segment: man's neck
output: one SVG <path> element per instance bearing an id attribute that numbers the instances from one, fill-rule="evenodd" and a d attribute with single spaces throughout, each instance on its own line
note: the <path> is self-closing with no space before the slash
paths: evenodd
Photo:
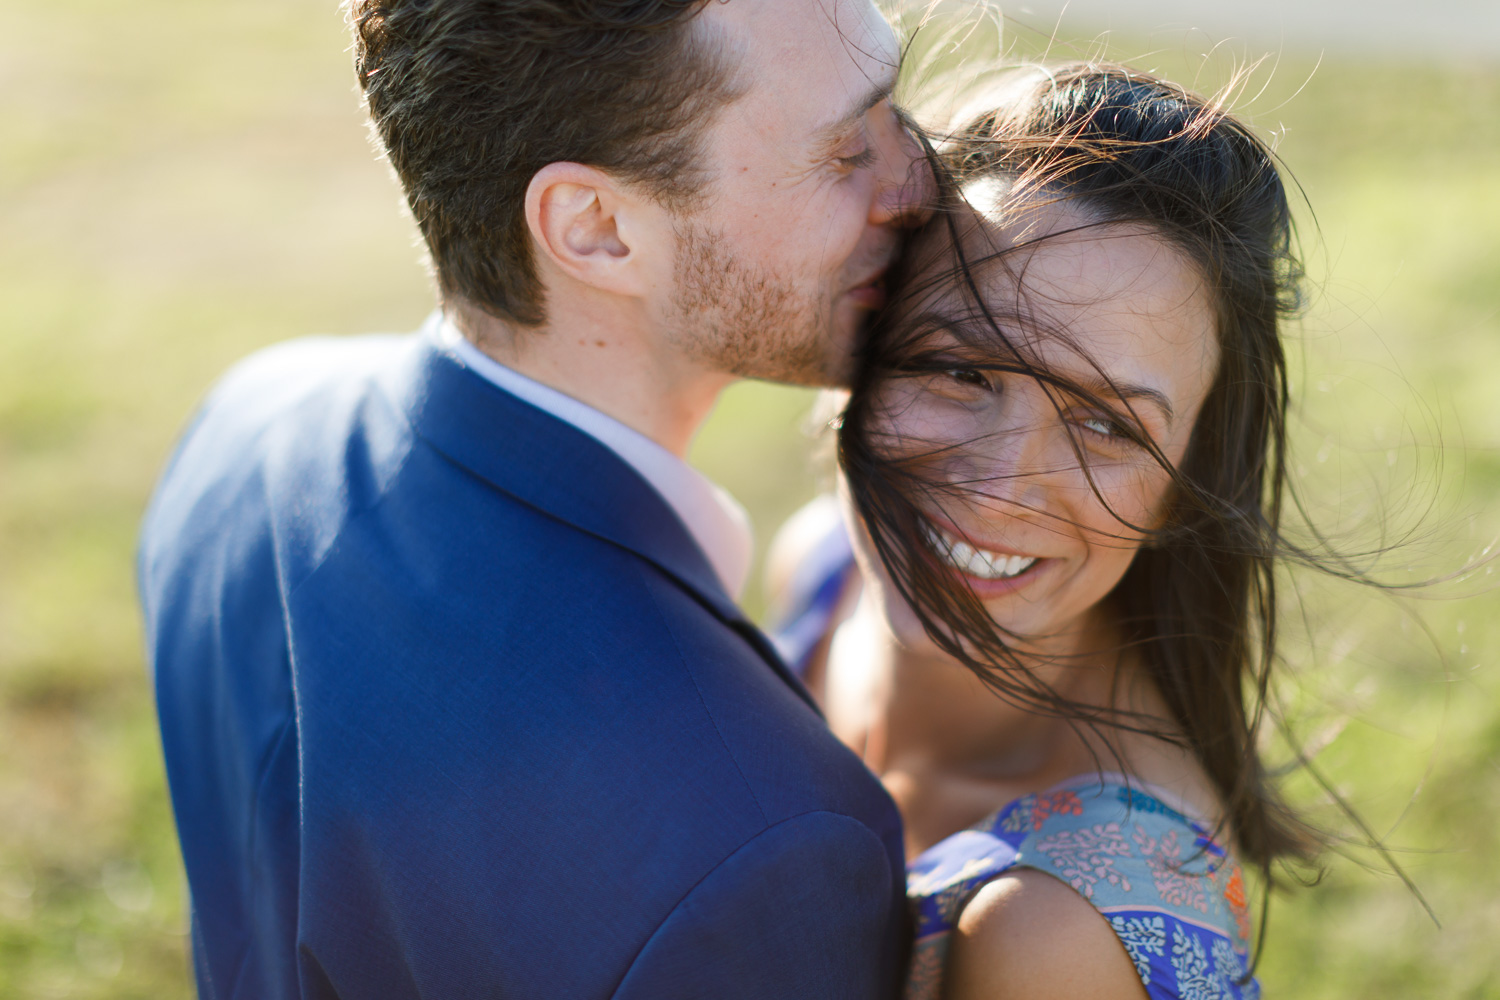
<path id="1" fill-rule="evenodd" d="M 620 324 L 603 323 L 588 317 L 570 316 L 535 327 L 516 327 L 469 307 L 447 307 L 447 316 L 474 345 L 502 365 L 571 397 L 630 427 L 679 457 L 684 459 L 695 435 L 712 410 L 720 393 L 734 380 L 733 376 L 708 370 L 681 357 L 679 353 Z"/>

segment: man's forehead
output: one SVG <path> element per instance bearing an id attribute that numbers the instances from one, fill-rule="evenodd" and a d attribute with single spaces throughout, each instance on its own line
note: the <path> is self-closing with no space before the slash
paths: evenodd
<path id="1" fill-rule="evenodd" d="M 825 118 L 830 111 L 837 112 L 824 123 L 831 126 L 846 112 L 856 110 L 872 93 L 889 91 L 894 84 L 900 55 L 894 32 L 869 0 L 721 0 L 708 4 L 701 16 L 701 28 L 710 32 L 739 55 L 739 69 L 751 93 L 762 86 L 773 91 L 777 84 L 798 83 L 814 89 L 796 96 L 811 106 L 821 105 Z"/>

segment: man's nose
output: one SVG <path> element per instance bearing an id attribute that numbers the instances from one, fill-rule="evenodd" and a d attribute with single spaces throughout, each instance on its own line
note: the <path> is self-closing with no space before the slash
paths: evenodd
<path id="1" fill-rule="evenodd" d="M 877 225 L 918 226 L 931 216 L 935 204 L 937 187 L 931 163 L 913 125 L 903 121 L 898 127 L 893 149 L 881 159 L 885 170 L 872 209 L 871 222 Z"/>

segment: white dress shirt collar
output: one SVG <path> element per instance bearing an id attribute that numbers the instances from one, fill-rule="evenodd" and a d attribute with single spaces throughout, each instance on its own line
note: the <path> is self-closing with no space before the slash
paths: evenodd
<path id="1" fill-rule="evenodd" d="M 738 601 L 750 569 L 753 547 L 752 529 L 745 510 L 733 497 L 675 455 L 641 433 L 578 400 L 503 365 L 478 349 L 447 319 L 434 316 L 438 344 L 455 354 L 472 371 L 509 393 L 587 433 L 615 452 L 657 491 L 676 514 L 712 565 L 728 596 Z"/>

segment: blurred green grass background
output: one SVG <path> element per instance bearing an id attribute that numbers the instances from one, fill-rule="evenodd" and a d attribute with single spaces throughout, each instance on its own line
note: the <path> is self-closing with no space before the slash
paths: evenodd
<path id="1" fill-rule="evenodd" d="M 132 583 L 133 534 L 154 478 L 184 418 L 216 374 L 246 352 L 289 336 L 415 329 L 433 301 L 396 188 L 367 146 L 337 4 L 271 0 L 250 4 L 0 0 L 0 398 L 0 997 L 189 997 L 183 884 L 145 674 Z M 1239 104 L 1278 144 L 1317 215 L 1300 213 L 1316 292 L 1308 319 L 1294 335 L 1298 395 L 1297 464 L 1316 514 L 1351 543 L 1417 532 L 1378 567 L 1389 579 L 1408 580 L 1465 564 L 1500 530 L 1500 180 L 1500 67 L 1445 59 L 1316 59 L 1289 46 L 1274 70 L 1263 68 Z M 1288 710 L 1333 782 L 1392 844 L 1443 923 L 1440 930 L 1392 876 L 1335 856 L 1321 885 L 1275 897 L 1261 975 L 1269 996 L 1500 996 L 1500 697 L 1500 602 L 1484 567 L 1468 579 L 1405 602 L 1303 579 L 1310 629 L 1292 631 Z M 732 389 L 698 442 L 694 459 L 749 506 L 762 541 L 821 481 L 804 431 L 810 393 L 750 383 Z M 1109 42 L 1111 52 L 1209 90 L 1233 68 L 1236 55 L 1182 35 Z M 1309 781 L 1292 779 L 1300 802 L 1335 825 L 1338 816 Z M 1042 48 L 1042 36 L 1012 32 L 1022 50 Z"/>

